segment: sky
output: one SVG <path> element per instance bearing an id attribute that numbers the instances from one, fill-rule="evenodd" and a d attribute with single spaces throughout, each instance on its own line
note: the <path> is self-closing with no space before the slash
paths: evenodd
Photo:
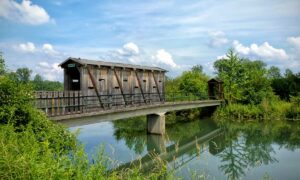
<path id="1" fill-rule="evenodd" d="M 62 69 L 58 65 L 69 57 L 77 57 L 98 60 L 136 64 L 161 67 L 168 70 L 168 76 L 175 77 L 194 66 L 199 64 L 203 66 L 205 72 L 211 76 L 215 75 L 213 64 L 216 60 L 224 57 L 229 48 L 233 48 L 241 57 L 264 61 L 268 67 L 277 66 L 283 71 L 288 68 L 295 72 L 300 72 L 300 0 L 228 0 L 224 1 L 204 0 L 113 0 L 18 0 L 0 0 L 0 50 L 3 54 L 8 68 L 13 71 L 21 67 L 27 67 L 33 70 L 33 76 L 38 73 L 45 79 L 63 81 Z"/>

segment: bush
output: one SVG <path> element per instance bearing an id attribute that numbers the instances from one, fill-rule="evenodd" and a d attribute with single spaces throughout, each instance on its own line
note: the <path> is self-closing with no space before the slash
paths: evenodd
<path id="1" fill-rule="evenodd" d="M 110 163 L 109 158 L 104 155 L 103 151 L 99 151 L 99 154 L 90 161 L 83 149 L 82 145 L 78 143 L 74 134 L 70 133 L 67 129 L 60 125 L 52 122 L 48 120 L 44 113 L 34 108 L 31 102 L 33 99 L 31 85 L 24 83 L 19 83 L 5 76 L 1 76 L 0 79 L 0 175 L 1 179 L 93 179 L 139 179 L 143 176 L 141 168 L 135 167 L 126 170 L 114 171 L 107 171 Z M 155 170 L 146 175 L 151 179 L 157 179 L 163 176 L 167 176 L 165 163 L 160 163 Z"/>
<path id="2" fill-rule="evenodd" d="M 223 118 L 233 120 L 261 120 L 259 119 L 271 120 L 294 119 L 299 119 L 300 117 L 300 106 L 295 102 L 299 102 L 298 101 L 292 102 L 286 102 L 275 98 L 275 99 L 271 100 L 263 99 L 261 103 L 257 105 L 249 104 L 245 105 L 241 104 L 231 104 L 224 107 L 219 107 L 215 113 L 214 114 L 214 119 L 218 120 Z"/>

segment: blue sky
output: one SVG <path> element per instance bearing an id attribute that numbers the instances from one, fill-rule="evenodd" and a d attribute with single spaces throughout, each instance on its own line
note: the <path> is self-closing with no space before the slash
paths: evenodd
<path id="1" fill-rule="evenodd" d="M 148 0 L 144 1 L 130 0 L 125 1 L 117 0 L 111 1 L 90 0 L 86 1 L 72 0 L 34 0 L 30 1 L 0 0 L 0 49 L 5 57 L 8 68 L 12 70 L 21 67 L 27 67 L 33 69 L 34 73 L 40 73 L 45 79 L 56 80 L 62 80 L 62 71 L 57 65 L 69 56 L 127 63 L 157 66 L 169 69 L 169 76 L 175 76 L 197 64 L 203 65 L 204 71 L 213 76 L 214 72 L 212 65 L 215 60 L 224 56 L 229 48 L 234 48 L 237 53 L 244 57 L 263 60 L 268 66 L 275 65 L 283 70 L 289 68 L 295 72 L 300 72 L 300 0 L 241 0 L 223 1 L 201 0 Z"/>

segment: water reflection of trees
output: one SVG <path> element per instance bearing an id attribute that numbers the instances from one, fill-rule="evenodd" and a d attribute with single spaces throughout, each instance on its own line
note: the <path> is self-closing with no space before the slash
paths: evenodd
<path id="1" fill-rule="evenodd" d="M 116 140 L 121 141 L 119 140 L 124 140 L 127 147 L 130 149 L 135 151 L 135 153 L 140 154 L 145 150 L 145 147 L 147 139 L 147 134 L 145 134 L 146 128 L 146 121 L 145 117 L 135 117 L 137 118 L 132 118 L 124 120 L 115 121 L 113 122 L 114 130 L 114 135 L 116 139 Z"/>
<path id="2" fill-rule="evenodd" d="M 279 145 L 288 149 L 293 150 L 299 147 L 300 143 L 299 139 L 300 137 L 300 133 L 299 125 L 292 125 L 286 122 L 281 121 L 279 122 L 256 123 L 232 124 L 225 124 L 224 126 L 226 134 L 225 137 L 226 146 L 225 150 L 218 155 L 221 159 L 221 164 L 219 167 L 220 170 L 231 179 L 238 179 L 245 175 L 245 171 L 250 168 L 257 167 L 262 165 L 266 165 L 278 162 L 274 155 L 275 155 L 275 151 L 272 145 L 275 143 Z"/>
<path id="3" fill-rule="evenodd" d="M 284 121 L 273 121 L 261 123 L 257 122 L 222 124 L 225 134 L 221 136 L 218 141 L 215 137 L 214 142 L 209 143 L 210 153 L 219 157 L 221 161 L 219 168 L 223 173 L 231 179 L 238 179 L 244 176 L 247 170 L 253 168 L 278 162 L 275 156 L 274 144 L 278 144 L 280 148 L 285 148 L 292 151 L 296 149 L 300 148 L 300 122 L 295 122 L 291 123 Z M 145 116 L 124 121 L 114 121 L 114 128 L 115 130 L 114 135 L 117 140 L 124 140 L 127 146 L 140 155 L 146 149 L 146 145 L 149 152 L 152 147 L 149 144 L 149 137 L 146 132 L 146 121 Z M 212 120 L 204 121 L 203 120 L 186 123 L 178 123 L 166 126 L 166 141 L 170 144 L 178 143 L 179 144 L 196 136 L 199 137 L 217 128 L 216 124 Z M 187 152 L 184 154 L 192 155 L 194 151 Z M 217 146 L 214 149 L 213 145 Z"/>
<path id="4" fill-rule="evenodd" d="M 135 117 L 137 118 L 132 118 L 124 120 L 116 121 L 113 122 L 114 130 L 114 135 L 117 140 L 124 140 L 128 148 L 135 151 L 135 153 L 140 154 L 144 151 L 147 144 L 147 136 L 146 123 L 146 117 Z M 192 122 L 180 122 L 176 123 L 168 124 L 166 130 L 166 140 L 171 143 L 178 143 L 179 141 L 183 141 L 190 138 L 195 136 L 200 134 L 199 133 L 204 135 L 209 132 L 217 128 L 217 125 L 213 121 L 209 120 L 205 121 L 201 120 L 197 120 Z"/>

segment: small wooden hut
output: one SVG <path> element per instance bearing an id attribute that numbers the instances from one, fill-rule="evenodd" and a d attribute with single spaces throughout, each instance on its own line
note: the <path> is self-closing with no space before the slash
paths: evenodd
<path id="1" fill-rule="evenodd" d="M 90 60 L 70 57 L 59 65 L 64 69 L 64 91 L 81 91 L 84 96 L 92 96 L 97 97 L 100 102 L 108 101 L 110 98 L 110 101 L 118 99 L 119 103 L 124 104 L 132 104 L 138 102 L 163 101 L 164 97 L 165 76 L 166 70 L 161 68 L 127 64 Z"/>
<path id="2" fill-rule="evenodd" d="M 208 81 L 208 93 L 209 99 L 220 99 L 220 100 L 224 99 L 223 86 L 223 82 L 220 80 L 216 78 L 213 78 Z"/>

